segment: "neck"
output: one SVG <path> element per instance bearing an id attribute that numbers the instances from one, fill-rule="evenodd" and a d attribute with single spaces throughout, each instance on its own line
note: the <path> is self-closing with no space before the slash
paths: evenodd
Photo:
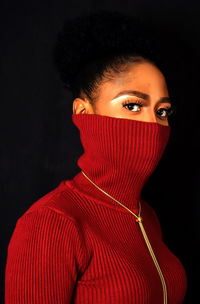
<path id="1" fill-rule="evenodd" d="M 78 165 L 81 169 L 89 178 L 93 182 L 104 191 L 127 207 L 132 210 L 138 211 L 142 190 L 149 177 L 155 169 L 162 156 L 169 138 L 170 131 L 170 127 L 161 125 L 157 123 L 139 121 L 128 119 L 112 117 L 94 114 L 72 114 L 73 123 L 79 128 L 81 141 L 84 149 L 84 152 L 78 160 Z M 87 192 L 94 193 L 102 200 L 111 204 L 118 205 L 113 200 L 109 198 L 97 188 L 80 172 L 73 180 L 83 189 L 87 188 Z"/>

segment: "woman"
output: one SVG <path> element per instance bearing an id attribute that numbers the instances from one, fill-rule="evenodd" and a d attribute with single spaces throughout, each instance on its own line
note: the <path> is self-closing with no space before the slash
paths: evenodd
<path id="1" fill-rule="evenodd" d="M 153 208 L 145 201 L 141 199 L 142 188 L 158 164 L 163 154 L 170 135 L 169 118 L 173 112 L 165 77 L 153 60 L 153 52 L 137 20 L 116 12 L 101 11 L 66 22 L 58 37 L 55 53 L 56 64 L 66 87 L 70 89 L 74 95 L 72 120 L 80 131 L 80 136 L 84 152 L 77 162 L 81 170 L 72 180 L 62 181 L 59 186 L 33 204 L 18 221 L 9 244 L 6 268 L 6 303 L 133 303 L 153 304 L 160 303 L 178 304 L 183 302 L 187 286 L 187 277 L 183 266 L 179 260 L 163 242 L 160 222 Z"/>

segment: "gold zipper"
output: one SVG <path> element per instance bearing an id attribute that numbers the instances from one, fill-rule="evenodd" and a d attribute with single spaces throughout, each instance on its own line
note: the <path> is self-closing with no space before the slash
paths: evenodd
<path id="1" fill-rule="evenodd" d="M 138 222 L 142 233 L 145 241 L 150 253 L 154 263 L 156 267 L 161 280 L 162 285 L 163 289 L 163 296 L 164 304 L 167 304 L 167 288 L 164 277 L 161 270 L 158 262 L 152 248 L 149 240 L 145 231 L 144 227 L 142 223 L 143 220 L 141 216 L 140 217 L 141 209 L 141 205 L 139 201 L 139 211 L 138 215 L 137 215 L 124 205 L 107 193 L 102 189 L 99 187 L 91 180 L 87 176 L 83 171 L 81 171 L 86 178 L 96 187 L 105 194 L 118 203 L 123 207 L 126 209 L 136 217 L 136 222 Z"/>
<path id="2" fill-rule="evenodd" d="M 140 217 L 138 221 L 140 227 L 144 238 L 147 246 L 152 257 L 154 263 L 156 267 L 160 277 L 162 284 L 163 290 L 164 304 L 167 304 L 167 288 L 164 277 L 161 270 L 157 260 L 150 243 L 144 228 L 142 222 L 142 218 Z"/>

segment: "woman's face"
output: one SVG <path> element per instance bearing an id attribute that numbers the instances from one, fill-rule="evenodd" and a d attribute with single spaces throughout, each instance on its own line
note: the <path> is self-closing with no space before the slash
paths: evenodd
<path id="1" fill-rule="evenodd" d="M 148 62 L 130 64 L 129 69 L 126 71 L 116 75 L 114 79 L 103 82 L 99 88 L 98 97 L 93 106 L 87 98 L 76 98 L 73 103 L 73 113 L 78 114 L 96 114 L 114 117 L 131 119 L 136 120 L 150 122 L 156 122 L 163 125 L 169 125 L 167 115 L 167 111 L 171 106 L 169 95 L 165 78 L 161 71 L 154 65 Z"/>

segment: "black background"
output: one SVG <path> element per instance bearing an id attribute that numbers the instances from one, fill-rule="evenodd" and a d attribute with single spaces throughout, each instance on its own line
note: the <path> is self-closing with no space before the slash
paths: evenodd
<path id="1" fill-rule="evenodd" d="M 69 16 L 77 16 L 91 9 L 100 8 L 114 9 L 129 13 L 142 15 L 147 23 L 154 26 L 159 35 L 166 65 L 165 74 L 171 95 L 178 107 L 176 117 L 172 127 L 171 137 L 163 157 L 159 165 L 144 188 L 142 196 L 153 206 L 159 217 L 162 226 L 165 243 L 182 262 L 186 270 L 188 278 L 188 289 L 184 303 L 197 303 L 199 298 L 199 242 L 200 222 L 199 191 L 200 187 L 199 162 L 200 149 L 199 72 L 200 9 L 199 2 L 189 1 L 150 1 L 146 0 L 128 1 L 41 1 L 1 1 L 0 14 L 1 24 L 0 28 L 1 42 L 0 52 L 1 58 L 1 88 L 0 92 L 1 108 L 0 115 L 1 137 L 0 177 L 1 193 L 1 248 L 0 252 L 1 268 L 1 300 L 4 295 L 4 281 L 7 247 L 17 220 L 35 201 L 56 187 L 63 180 L 72 178 L 79 170 L 76 164 L 78 158 L 83 152 L 79 137 L 79 132 L 73 124 L 71 119 L 72 111 L 72 95 L 64 90 L 52 62 L 52 49 L 57 32 L 61 27 L 65 18 Z"/>

